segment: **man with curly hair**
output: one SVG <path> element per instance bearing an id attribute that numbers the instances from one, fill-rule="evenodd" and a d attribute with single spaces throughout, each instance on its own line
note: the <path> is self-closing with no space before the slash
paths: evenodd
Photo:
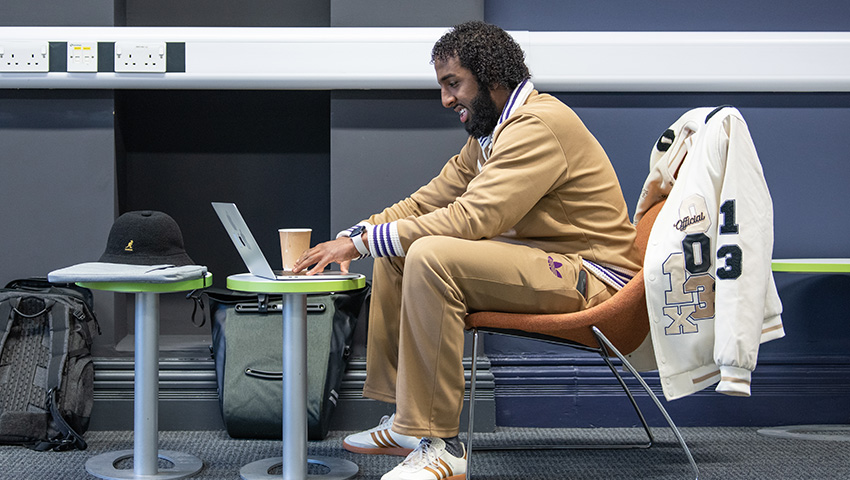
<path id="1" fill-rule="evenodd" d="M 408 455 L 402 463 L 383 476 L 383 480 L 416 480 L 465 477 L 466 466 L 465 446 L 457 439 L 465 385 L 463 364 L 464 318 L 468 312 L 486 310 L 540 313 L 578 311 L 600 303 L 611 297 L 640 267 L 640 257 L 633 247 L 634 231 L 618 181 L 604 150 L 571 109 L 557 99 L 534 90 L 521 48 L 508 33 L 496 26 L 474 21 L 455 26 L 433 46 L 432 57 L 444 107 L 454 110 L 470 136 L 460 152 L 449 160 L 437 176 L 413 194 L 304 253 L 294 268 L 314 275 L 334 261 L 346 272 L 352 260 L 369 255 L 374 257 L 372 298 L 367 343 L 367 376 L 363 396 L 395 404 L 395 415 L 384 417 L 377 427 L 346 437 L 344 448 L 359 453 Z"/>

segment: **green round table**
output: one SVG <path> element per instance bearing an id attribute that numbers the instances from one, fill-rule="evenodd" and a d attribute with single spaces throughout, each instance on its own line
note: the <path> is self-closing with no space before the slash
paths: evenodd
<path id="1" fill-rule="evenodd" d="M 212 274 L 208 272 L 204 278 L 167 283 L 101 282 L 76 282 L 81 286 L 96 290 L 135 294 L 134 433 L 134 450 L 124 450 L 106 453 L 90 458 L 85 465 L 86 470 L 96 477 L 113 480 L 139 479 L 164 480 L 183 478 L 194 474 L 202 469 L 203 463 L 199 458 L 185 453 L 158 449 L 158 388 L 159 334 L 159 294 L 164 293 L 187 291 L 209 287 L 212 283 Z M 119 469 L 115 467 L 116 462 L 133 458 L 133 469 Z M 170 461 L 174 467 L 158 470 L 158 458 Z"/>
<path id="2" fill-rule="evenodd" d="M 308 477 L 331 480 L 341 480 L 351 478 L 358 473 L 359 468 L 352 462 L 338 458 L 307 456 L 307 326 L 306 294 L 346 291 L 365 287 L 365 277 L 360 274 L 352 274 L 340 279 L 323 279 L 321 275 L 272 280 L 248 274 L 240 274 L 227 277 L 227 287 L 232 290 L 262 294 L 282 294 L 283 300 L 282 320 L 283 324 L 283 398 L 282 457 L 269 458 L 253 462 L 240 469 L 240 476 L 246 480 L 282 478 L 269 473 L 274 467 L 281 466 L 283 480 L 305 480 L 308 476 L 307 471 L 308 464 L 322 465 L 328 469 L 328 473 Z"/>
<path id="3" fill-rule="evenodd" d="M 806 273 L 850 273 L 850 258 L 799 258 L 795 259 L 776 259 L 772 260 L 772 271 L 777 272 Z"/>

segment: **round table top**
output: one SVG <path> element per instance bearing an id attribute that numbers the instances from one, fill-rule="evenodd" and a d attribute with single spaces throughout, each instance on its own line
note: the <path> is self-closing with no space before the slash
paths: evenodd
<path id="1" fill-rule="evenodd" d="M 108 291 L 126 293 L 165 293 L 186 291 L 204 288 L 211 286 L 213 277 L 209 272 L 202 278 L 164 283 L 122 282 L 75 282 L 80 286 L 96 290 Z"/>
<path id="2" fill-rule="evenodd" d="M 304 275 L 299 278 L 290 278 L 273 280 L 245 273 L 227 276 L 227 289 L 245 292 L 274 294 L 281 293 L 322 293 L 354 290 L 365 287 L 366 283 L 365 276 L 361 274 L 352 274 L 350 278 L 341 279 L 337 277 L 322 280 L 321 275 L 308 276 Z"/>
<path id="3" fill-rule="evenodd" d="M 772 260 L 772 271 L 777 272 L 817 273 L 850 273 L 850 258 L 798 258 L 794 259 L 776 259 Z"/>

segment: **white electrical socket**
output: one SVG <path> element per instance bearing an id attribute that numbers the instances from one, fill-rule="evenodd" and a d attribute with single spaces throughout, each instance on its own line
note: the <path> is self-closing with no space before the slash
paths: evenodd
<path id="1" fill-rule="evenodd" d="M 67 72 L 97 72 L 98 63 L 97 56 L 97 42 L 68 42 L 67 47 Z"/>
<path id="2" fill-rule="evenodd" d="M 115 43 L 115 72 L 125 73 L 144 73 L 153 72 L 164 73 L 166 70 L 166 42 L 137 42 L 123 41 Z"/>
<path id="3" fill-rule="evenodd" d="M 0 72 L 49 72 L 49 42 L 45 41 L 13 42 L 8 42 L 0 41 Z"/>

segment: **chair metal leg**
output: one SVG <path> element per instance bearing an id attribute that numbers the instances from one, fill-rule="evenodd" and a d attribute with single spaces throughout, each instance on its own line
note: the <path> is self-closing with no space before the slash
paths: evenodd
<path id="1" fill-rule="evenodd" d="M 649 439 L 649 444 L 629 445 L 519 445 L 497 447 L 482 446 L 478 450 L 514 450 L 534 448 L 543 449 L 574 449 L 597 448 L 604 449 L 645 448 L 650 447 L 654 441 L 654 437 L 631 391 L 607 355 L 607 351 L 613 352 L 632 375 L 637 379 L 664 417 L 685 453 L 695 475 L 695 480 L 699 480 L 699 470 L 691 453 L 680 432 L 664 407 L 641 376 L 628 361 L 604 335 L 597 327 L 591 328 L 602 350 L 603 358 L 627 395 L 639 418 Z M 472 368 L 470 382 L 470 392 L 468 418 L 467 449 L 467 468 L 466 479 L 471 479 L 471 466 L 475 395 L 475 384 L 479 343 L 479 330 L 471 329 L 473 337 L 472 350 Z"/>
<path id="2" fill-rule="evenodd" d="M 603 342 L 599 341 L 599 348 L 572 346 L 576 348 L 580 348 L 600 354 L 628 397 L 642 425 L 647 436 L 647 441 L 643 443 L 613 444 L 568 444 L 564 445 L 538 444 L 521 444 L 497 446 L 491 446 L 487 445 L 478 447 L 478 450 L 486 451 L 501 450 L 516 450 L 535 449 L 558 450 L 599 449 L 626 449 L 647 448 L 651 447 L 654 441 L 654 437 L 650 428 L 631 391 L 614 365 L 605 354 Z M 470 425 L 468 433 L 468 444 L 471 443 L 472 433 L 472 408 L 475 384 L 475 370 L 477 362 L 477 353 L 480 333 L 478 329 L 472 327 L 473 343 L 473 369 L 472 373 L 473 377 L 470 386 Z M 539 341 L 561 344 L 547 339 L 538 338 Z M 507 335 L 512 335 L 506 332 L 498 332 Z M 467 445 L 468 452 L 471 449 Z"/>
<path id="3" fill-rule="evenodd" d="M 631 391 L 607 354 L 607 349 L 600 341 L 600 346 L 602 349 L 602 358 L 619 383 L 632 405 L 641 423 L 648 438 L 648 442 L 645 444 L 635 446 L 635 448 L 648 448 L 652 446 L 654 442 L 654 437 L 648 424 Z"/>
<path id="4" fill-rule="evenodd" d="M 641 376 L 627 360 L 602 333 L 595 325 L 592 329 L 595 337 L 619 358 L 622 363 L 639 382 L 646 391 L 666 420 L 686 455 L 695 474 L 695 479 L 699 479 L 699 471 L 695 461 L 680 432 L 674 423 L 666 410 Z"/>
<path id="5" fill-rule="evenodd" d="M 470 387 L 468 411 L 468 428 L 466 448 L 467 458 L 467 469 L 465 479 L 471 479 L 471 467 L 472 447 L 474 420 L 475 390 L 477 371 L 477 363 L 479 343 L 479 333 L 477 329 L 472 329 L 473 342 L 472 343 L 472 362 L 470 382 Z"/>

